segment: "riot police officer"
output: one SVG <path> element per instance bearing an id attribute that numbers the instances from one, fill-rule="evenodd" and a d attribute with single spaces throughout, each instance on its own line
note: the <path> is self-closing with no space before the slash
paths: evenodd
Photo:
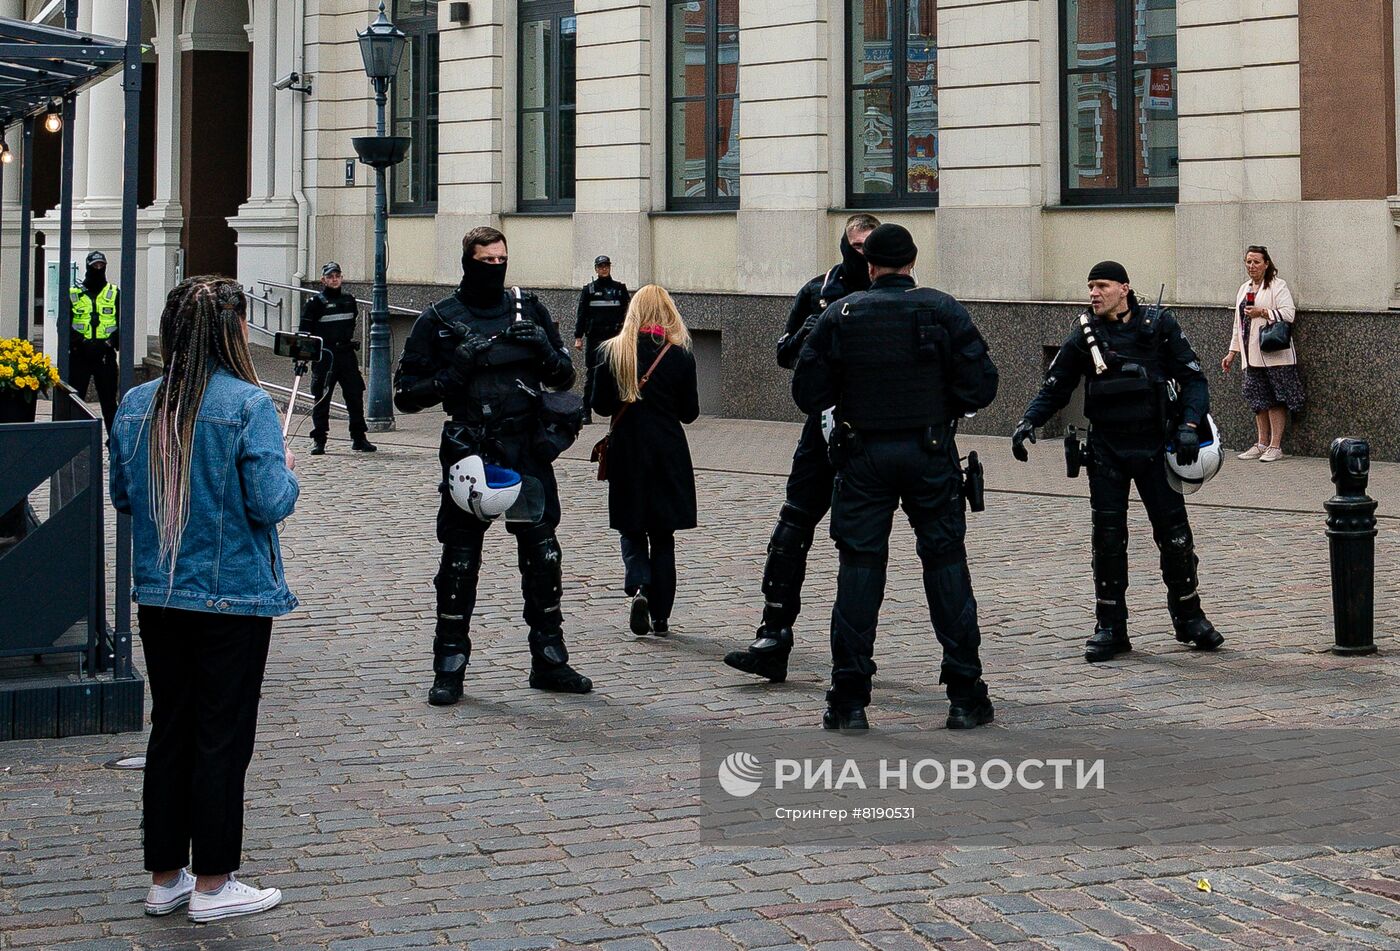
<path id="1" fill-rule="evenodd" d="M 621 328 L 630 299 L 629 291 L 625 284 L 612 279 L 610 257 L 600 254 L 594 261 L 596 279 L 583 287 L 578 304 L 573 348 L 584 350 L 586 371 L 584 400 L 585 410 L 585 423 L 591 423 L 591 409 L 599 347 L 604 341 L 616 335 Z"/>
<path id="2" fill-rule="evenodd" d="M 1096 626 L 1085 647 L 1088 662 L 1104 661 L 1131 649 L 1127 628 L 1127 508 L 1130 483 L 1135 483 L 1152 525 L 1176 639 L 1207 652 L 1220 646 L 1224 639 L 1204 616 L 1197 588 L 1197 558 L 1183 496 L 1170 487 L 1164 457 L 1169 439 L 1179 465 L 1189 466 L 1198 455 L 1201 440 L 1198 428 L 1206 418 L 1209 400 L 1208 385 L 1196 354 L 1171 311 L 1141 306 L 1131 288 L 1125 267 L 1115 261 L 1097 263 L 1088 275 L 1090 311 L 1080 316 L 1049 368 L 1044 384 L 1025 412 L 1013 435 L 1013 455 L 1022 462 L 1028 459 L 1025 441 L 1035 442 L 1035 430 L 1068 403 L 1081 378 L 1086 379 L 1085 412 L 1091 424 L 1087 452 L 1092 523 L 1092 563 L 1096 595 Z M 1170 399 L 1174 387 L 1180 398 Z"/>
<path id="3" fill-rule="evenodd" d="M 119 288 L 106 280 L 107 261 L 102 251 L 92 251 L 85 259 L 86 270 L 82 281 L 70 289 L 71 315 L 72 320 L 69 347 L 71 384 L 84 399 L 90 382 L 95 385 L 105 425 L 109 435 L 117 406 L 119 331 Z"/>
<path id="4" fill-rule="evenodd" d="M 873 283 L 868 291 L 855 293 L 826 310 L 803 345 L 794 376 L 793 393 L 799 407 L 810 414 L 835 405 L 832 459 L 837 468 L 829 529 L 839 551 L 838 585 L 831 625 L 832 682 L 823 723 L 827 729 L 865 729 L 871 693 L 875 631 L 885 586 L 888 546 L 894 510 L 901 505 L 914 529 L 933 629 L 943 649 L 941 678 L 951 701 L 947 727 L 965 730 L 993 720 L 979 656 L 980 633 L 964 544 L 966 498 L 954 433 L 957 418 L 992 403 L 999 378 L 983 339 L 962 305 L 944 292 L 916 286 L 910 274 L 918 251 L 907 229 L 885 223 L 870 233 L 863 246 Z"/>
<path id="5" fill-rule="evenodd" d="M 365 385 L 356 360 L 358 344 L 353 340 L 358 312 L 356 298 L 341 289 L 342 273 L 339 264 L 331 260 L 322 267 L 322 290 L 308 299 L 303 309 L 298 330 L 321 337 L 323 341 L 322 355 L 312 372 L 313 411 L 312 455 L 324 454 L 329 428 L 329 409 L 334 387 L 339 384 L 347 408 L 353 451 L 374 452 L 377 448 L 368 441 L 363 401 Z"/>
<path id="6" fill-rule="evenodd" d="M 809 413 L 793 456 L 783 507 L 769 542 L 761 589 L 764 597 L 762 620 L 755 639 L 747 649 L 728 652 L 723 661 L 730 667 L 777 682 L 784 682 L 793 641 L 792 627 L 798 617 L 808 555 L 817 525 L 830 508 L 834 475 L 822 426 L 822 412 Z M 855 214 L 847 220 L 840 244 L 841 262 L 804 284 L 794 299 L 783 336 L 777 342 L 777 362 L 781 368 L 793 370 L 806 339 L 827 307 L 851 293 L 870 287 L 869 270 L 862 250 L 868 235 L 881 223 L 869 214 Z"/>
<path id="7" fill-rule="evenodd" d="M 428 308 L 414 324 L 395 378 L 395 406 L 411 414 L 441 402 L 450 419 L 444 426 L 440 455 L 445 483 L 449 468 L 473 454 L 537 482 L 543 495 L 542 511 L 533 522 L 508 521 L 507 530 L 516 537 L 532 666 L 530 687 L 579 694 L 591 691 L 591 681 L 570 667 L 562 631 L 561 594 L 561 550 L 555 534 L 560 518 L 560 502 L 551 463 L 554 456 L 541 446 L 542 392 L 572 387 L 576 373 L 547 308 L 533 295 L 504 287 L 508 252 L 505 236 L 495 228 L 479 227 L 464 236 L 463 279 L 456 293 Z M 435 581 L 437 604 L 431 705 L 451 705 L 460 699 L 471 646 L 468 630 L 476 599 L 484 535 L 490 523 L 459 507 L 445 490 L 437 517 L 437 536 L 444 549 Z"/>

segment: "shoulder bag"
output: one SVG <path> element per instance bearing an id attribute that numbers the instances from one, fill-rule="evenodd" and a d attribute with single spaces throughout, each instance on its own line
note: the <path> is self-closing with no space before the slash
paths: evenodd
<path id="1" fill-rule="evenodd" d="M 597 480 L 602 481 L 608 480 L 607 455 L 612 432 L 631 404 L 627 403 L 622 405 L 610 420 L 609 431 L 593 446 L 589 461 L 597 464 Z M 638 396 L 672 345 L 669 341 L 663 347 L 649 368 L 638 382 Z"/>

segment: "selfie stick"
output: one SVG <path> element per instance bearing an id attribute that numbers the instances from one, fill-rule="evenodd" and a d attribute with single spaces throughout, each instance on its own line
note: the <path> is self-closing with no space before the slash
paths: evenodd
<path id="1" fill-rule="evenodd" d="M 296 399 L 298 394 L 301 379 L 307 371 L 307 363 L 303 361 L 297 361 L 294 365 L 294 381 L 285 415 L 283 430 L 284 441 L 287 439 Z"/>

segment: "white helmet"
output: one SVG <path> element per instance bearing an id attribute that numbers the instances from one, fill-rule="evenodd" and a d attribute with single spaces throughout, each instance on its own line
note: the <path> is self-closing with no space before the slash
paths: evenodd
<path id="1" fill-rule="evenodd" d="M 522 480 L 521 475 L 513 470 L 487 463 L 478 455 L 469 455 L 451 466 L 448 473 L 448 483 L 451 497 L 458 507 L 484 521 L 491 521 L 506 513 L 521 495 Z"/>
<path id="2" fill-rule="evenodd" d="M 1223 463 L 1224 453 L 1218 429 L 1208 413 L 1200 430 L 1201 441 L 1198 457 L 1191 465 L 1183 466 L 1176 461 L 1174 442 L 1169 441 L 1165 457 L 1167 480 L 1172 488 L 1183 495 L 1193 494 L 1218 473 Z"/>

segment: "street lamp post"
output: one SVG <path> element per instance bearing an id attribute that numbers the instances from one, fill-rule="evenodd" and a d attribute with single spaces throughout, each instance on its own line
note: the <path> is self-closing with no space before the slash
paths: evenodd
<path id="1" fill-rule="evenodd" d="M 387 215 L 386 169 L 404 159 L 411 141 L 408 137 L 386 135 L 386 108 L 388 87 L 396 76 L 408 38 L 387 19 L 384 2 L 380 2 L 376 20 L 365 30 L 357 34 L 365 70 L 374 88 L 377 111 L 376 135 L 351 139 L 361 162 L 374 168 L 376 189 L 374 267 L 368 348 L 370 377 L 368 387 L 367 426 L 372 432 L 392 431 L 395 425 L 390 377 L 392 362 L 387 293 L 386 257 Z"/>

